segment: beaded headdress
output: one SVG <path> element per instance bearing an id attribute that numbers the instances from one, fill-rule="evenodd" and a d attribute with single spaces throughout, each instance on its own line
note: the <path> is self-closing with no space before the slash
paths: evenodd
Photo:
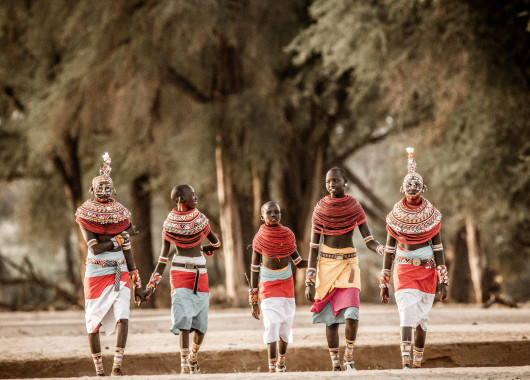
<path id="1" fill-rule="evenodd" d="M 92 187 L 90 188 L 90 192 L 93 193 L 97 187 L 101 182 L 107 182 L 112 186 L 114 185 L 110 176 L 111 169 L 110 162 L 111 164 L 111 159 L 107 151 L 106 153 L 102 155 L 103 161 L 103 163 L 100 169 L 100 174 L 92 179 Z"/>
<path id="2" fill-rule="evenodd" d="M 422 176 L 416 172 L 416 163 L 414 159 L 414 148 L 410 147 L 407 147 L 406 150 L 408 154 L 408 164 L 407 162 L 408 169 L 408 174 L 404 178 L 401 190 L 403 192 L 405 191 L 407 182 L 411 181 L 415 181 L 420 183 L 422 188 L 425 189 Z"/>

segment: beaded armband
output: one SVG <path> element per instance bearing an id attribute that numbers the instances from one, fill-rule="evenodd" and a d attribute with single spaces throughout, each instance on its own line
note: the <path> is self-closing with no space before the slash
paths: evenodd
<path id="1" fill-rule="evenodd" d="M 254 272 L 259 273 L 260 271 L 260 265 L 251 264 L 251 272 Z"/>
<path id="2" fill-rule="evenodd" d="M 371 241 L 374 240 L 374 237 L 371 235 L 367 236 L 364 239 L 364 243 L 366 244 Z"/>
<path id="3" fill-rule="evenodd" d="M 141 279 L 139 273 L 137 269 L 134 270 L 129 272 L 129 278 L 131 283 L 134 287 L 135 288 L 141 288 L 142 286 Z"/>
<path id="4" fill-rule="evenodd" d="M 443 249 L 443 244 L 439 243 L 441 244 L 432 245 L 432 248 L 434 252 L 442 251 Z"/>
<path id="5" fill-rule="evenodd" d="M 320 246 L 320 244 L 316 243 L 310 242 L 310 248 L 317 248 L 317 250 Z"/>
<path id="6" fill-rule="evenodd" d="M 380 282 L 379 287 L 382 288 L 389 288 L 389 284 L 391 272 L 391 269 L 382 269 L 381 271 L 380 278 Z"/>
<path id="7" fill-rule="evenodd" d="M 388 253 L 392 255 L 395 255 L 396 250 L 396 246 L 390 246 L 386 245 L 385 249 L 385 253 Z"/>
<path id="8" fill-rule="evenodd" d="M 305 281 L 306 286 L 313 286 L 314 288 L 316 281 L 316 269 L 314 268 L 308 268 L 306 271 L 306 283 Z"/>
<path id="9" fill-rule="evenodd" d="M 212 246 L 216 248 L 219 248 L 221 246 L 221 242 L 220 240 L 215 243 L 211 243 Z"/>
<path id="10" fill-rule="evenodd" d="M 302 259 L 300 255 L 298 254 L 296 258 L 294 259 L 293 260 L 294 264 L 296 265 L 302 261 Z"/>
<path id="11" fill-rule="evenodd" d="M 113 244 L 114 248 L 117 248 L 122 246 L 125 241 L 125 240 L 121 234 L 118 234 L 110 239 L 110 240 Z"/>
<path id="12" fill-rule="evenodd" d="M 130 250 L 131 248 L 130 235 L 125 231 L 121 233 L 122 238 L 123 236 L 124 242 L 122 245 L 122 249 L 125 250 Z M 128 240 L 127 241 L 127 242 L 124 241 Z"/>
<path id="13" fill-rule="evenodd" d="M 438 281 L 440 284 L 444 284 L 448 285 L 448 280 L 447 267 L 444 265 L 438 265 L 436 268 L 437 271 Z"/>
<path id="14" fill-rule="evenodd" d="M 97 239 L 92 239 L 88 241 L 87 244 L 88 249 L 89 249 L 95 245 L 97 244 Z"/>
<path id="15" fill-rule="evenodd" d="M 154 292 L 161 281 L 162 277 L 162 276 L 160 273 L 156 272 L 151 275 L 150 280 L 147 286 L 146 285 L 146 290 L 148 289 L 152 289 L 153 293 L 155 293 Z"/>
<path id="16" fill-rule="evenodd" d="M 254 289 L 249 289 L 249 303 L 253 305 L 258 303 L 258 298 L 259 288 L 252 288 Z"/>
<path id="17" fill-rule="evenodd" d="M 161 264 L 167 265 L 168 261 L 168 257 L 163 257 L 161 254 L 158 259 L 158 263 Z"/>
<path id="18" fill-rule="evenodd" d="M 377 254 L 383 256 L 385 254 L 385 250 L 383 245 L 381 244 L 379 244 L 376 249 Z"/>

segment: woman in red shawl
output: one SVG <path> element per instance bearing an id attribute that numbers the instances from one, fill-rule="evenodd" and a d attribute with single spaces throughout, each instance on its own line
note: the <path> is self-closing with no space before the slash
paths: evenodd
<path id="1" fill-rule="evenodd" d="M 137 303 L 141 302 L 143 295 L 139 273 L 135 266 L 130 240 L 130 236 L 139 233 L 130 222 L 130 213 L 123 205 L 111 198 L 114 188 L 110 173 L 111 158 L 106 152 L 103 156 L 104 161 L 100 171 L 100 175 L 93 179 L 90 192 L 94 194 L 94 199 L 90 199 L 83 203 L 76 211 L 76 221 L 80 227 L 88 247 L 84 284 L 85 304 L 85 316 L 90 348 L 98 376 L 104 376 L 99 331 L 103 331 L 108 335 L 116 330 L 116 343 L 114 360 L 112 370 L 112 375 L 121 375 L 121 365 L 128 333 L 128 322 L 130 310 L 130 300 L 131 294 L 129 281 L 134 286 Z"/>
<path id="2" fill-rule="evenodd" d="M 421 177 L 415 170 L 414 148 L 407 148 L 409 173 L 405 176 L 402 187 L 405 197 L 397 203 L 387 217 L 387 229 L 388 233 L 385 251 L 385 256 L 380 283 L 380 298 L 383 303 L 389 303 L 389 285 L 392 263 L 394 263 L 394 285 L 396 302 L 399 310 L 401 331 L 402 368 L 421 367 L 426 336 L 428 316 L 433 304 L 437 285 L 437 278 L 440 285 L 441 301 L 446 300 L 448 283 L 447 270 L 445 265 L 442 242 L 440 232 L 442 215 L 427 199 L 421 197 L 426 188 Z M 412 349 L 412 340 L 414 328 L 414 345 Z"/>
<path id="3" fill-rule="evenodd" d="M 264 222 L 253 240 L 253 249 L 249 295 L 249 300 L 252 310 L 252 316 L 258 320 L 262 315 L 265 328 L 263 339 L 268 348 L 269 372 L 286 372 L 286 358 L 287 344 L 292 342 L 292 327 L 295 311 L 294 284 L 289 257 L 292 259 L 297 268 L 307 268 L 307 260 L 302 260 L 298 252 L 294 233 L 287 227 L 280 224 L 281 218 L 280 206 L 275 202 L 269 201 L 261 207 L 261 218 Z M 258 304 L 258 298 L 261 304 Z"/>
<path id="4" fill-rule="evenodd" d="M 339 324 L 346 324 L 345 331 L 346 345 L 343 362 L 346 370 L 355 370 L 353 358 L 353 352 L 359 321 L 359 293 L 361 289 L 361 279 L 356 250 L 353 244 L 353 230 L 358 227 L 367 247 L 374 252 L 383 254 L 383 246 L 374 240 L 367 223 L 366 216 L 359 202 L 349 195 L 345 194 L 347 180 L 344 169 L 338 168 L 333 168 L 326 174 L 326 188 L 329 194 L 318 202 L 314 210 L 312 220 L 312 232 L 308 268 L 306 274 L 306 298 L 314 303 L 311 309 L 313 313 L 313 323 L 325 323 L 329 351 L 334 372 L 342 370 L 339 359 L 339 343 L 338 328 Z"/>

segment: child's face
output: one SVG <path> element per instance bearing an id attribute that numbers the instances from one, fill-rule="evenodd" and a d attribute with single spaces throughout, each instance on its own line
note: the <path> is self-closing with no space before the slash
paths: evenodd
<path id="1" fill-rule="evenodd" d="M 183 193 L 180 198 L 184 204 L 191 208 L 195 208 L 197 204 L 198 200 L 198 198 L 195 194 L 194 189 L 191 186 L 187 187 L 183 190 Z"/>
<path id="2" fill-rule="evenodd" d="M 261 219 L 264 221 L 266 225 L 271 226 L 277 225 L 280 223 L 281 217 L 280 207 L 274 204 L 267 204 L 262 208 L 261 213 Z"/>
<path id="3" fill-rule="evenodd" d="M 326 178 L 326 188 L 331 197 L 339 197 L 344 195 L 346 182 L 341 173 L 335 170 L 332 170 L 327 173 Z"/>

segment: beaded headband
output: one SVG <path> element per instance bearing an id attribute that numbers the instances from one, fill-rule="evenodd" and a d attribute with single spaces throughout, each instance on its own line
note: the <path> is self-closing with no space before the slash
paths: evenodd
<path id="1" fill-rule="evenodd" d="M 102 155 L 103 161 L 103 163 L 100 169 L 100 174 L 92 179 L 92 186 L 90 190 L 91 193 L 94 193 L 94 191 L 101 182 L 107 182 L 112 186 L 114 185 L 110 176 L 111 169 L 110 162 L 111 164 L 111 159 L 107 151 L 106 153 Z"/>

